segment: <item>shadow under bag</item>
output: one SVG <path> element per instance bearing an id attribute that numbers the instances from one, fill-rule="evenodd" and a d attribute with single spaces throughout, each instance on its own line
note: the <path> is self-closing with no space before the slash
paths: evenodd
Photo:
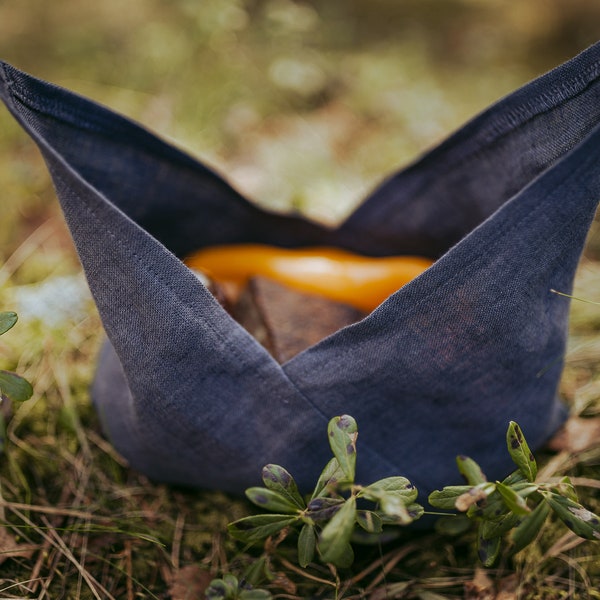
<path id="1" fill-rule="evenodd" d="M 273 214 L 255 207 L 209 168 L 128 120 L 88 100 L 0 63 L 0 97 L 44 155 L 110 343 L 103 347 L 92 394 L 106 434 L 132 467 L 157 480 L 239 493 L 258 482 L 263 464 L 284 464 L 306 492 L 330 456 L 325 433 L 329 418 L 348 413 L 357 419 L 360 432 L 357 482 L 393 475 L 407 475 L 423 495 L 456 481 L 455 455 L 466 454 L 480 462 L 490 479 L 504 477 L 512 467 L 502 443 L 509 420 L 518 421 L 533 449 L 546 442 L 567 415 L 557 396 L 567 335 L 569 300 L 551 290 L 570 293 L 577 264 L 600 197 L 600 52 L 598 44 L 492 106 L 415 163 L 386 180 L 341 226 L 331 229 L 298 217 Z M 415 254 L 438 259 L 423 274 L 397 291 L 363 320 L 342 329 L 280 365 L 223 308 L 180 258 L 203 246 L 250 242 L 291 247 L 336 246 L 373 256 Z"/>

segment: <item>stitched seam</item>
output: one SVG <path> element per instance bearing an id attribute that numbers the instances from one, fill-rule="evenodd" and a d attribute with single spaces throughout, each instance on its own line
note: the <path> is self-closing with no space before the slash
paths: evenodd
<path id="1" fill-rule="evenodd" d="M 597 82 L 600 75 L 600 63 L 596 62 L 590 65 L 583 71 L 573 76 L 567 81 L 555 84 L 550 90 L 542 91 L 533 98 L 516 106 L 510 110 L 496 123 L 492 123 L 479 134 L 485 137 L 488 130 L 492 136 L 468 154 L 445 166 L 441 173 L 449 173 L 458 163 L 471 162 L 477 154 L 524 125 L 538 117 L 552 111 L 576 98 L 585 92 Z M 34 97 L 5 71 L 5 78 L 10 85 L 12 94 L 35 111 L 62 120 L 71 125 L 82 127 L 81 123 L 74 119 L 73 115 L 81 117 L 91 128 L 100 130 L 106 133 L 106 125 L 111 123 L 115 114 L 107 108 L 101 107 L 108 114 L 103 116 L 102 120 L 90 120 L 89 113 L 73 109 L 67 112 L 60 110 L 60 105 L 55 102 L 50 110 L 46 107 L 39 106 Z M 554 99 L 550 106 L 541 110 L 534 110 L 540 100 L 546 100 Z M 130 123 L 125 117 L 118 117 Z M 81 97 L 81 101 L 91 101 Z M 590 81 L 590 75 L 595 77 Z M 60 92 L 64 91 L 57 87 Z M 556 99 L 557 94 L 560 98 Z"/>
<path id="2" fill-rule="evenodd" d="M 511 226 L 503 229 L 497 233 L 491 247 L 495 250 L 499 244 L 502 236 L 510 232 L 521 225 L 526 225 L 533 220 L 537 213 L 545 207 L 541 204 L 532 209 L 530 213 Z M 412 316 L 423 303 L 437 296 L 457 279 L 464 274 L 465 268 L 461 272 L 454 275 L 439 287 L 436 288 L 435 292 L 423 298 L 413 305 L 413 309 L 403 313 L 407 317 Z M 584 162 L 578 169 L 566 175 L 554 189 L 552 193 L 553 196 L 560 192 L 570 178 L 575 177 L 588 166 Z M 291 374 L 285 368 L 286 365 L 290 365 L 294 363 L 295 357 L 282 365 L 283 370 L 287 377 L 294 387 L 310 404 L 314 406 L 313 401 L 301 390 Z M 396 467 L 385 454 L 382 454 L 368 445 L 369 449 L 375 456 L 379 457 L 387 463 L 392 469 Z M 470 268 L 483 260 L 478 256 L 468 263 L 466 268 Z M 373 319 L 373 312 L 364 321 Z M 360 326 L 360 323 L 354 326 L 352 324 L 349 329 Z M 315 406 L 318 411 L 321 412 L 319 408 Z M 411 285 L 411 281 L 406 285 Z M 310 352 L 310 348 L 305 352 Z M 333 335 L 339 335 L 339 332 Z"/>
<path id="3" fill-rule="evenodd" d="M 50 105 L 42 105 L 36 101 L 36 96 L 32 94 L 22 85 L 14 79 L 5 71 L 5 78 L 10 86 L 11 95 L 30 109 L 40 114 L 46 115 L 70 125 L 83 129 L 106 133 L 106 128 L 107 124 L 111 124 L 115 116 L 128 122 L 126 118 L 111 110 L 93 101 L 72 92 L 69 92 L 58 86 L 48 84 L 58 92 L 73 94 L 79 101 L 92 103 L 107 113 L 100 119 L 91 119 L 87 110 L 82 111 L 71 106 L 68 111 L 61 110 L 61 102 L 54 102 Z M 115 131 L 113 128 L 109 131 Z"/>
<path id="4" fill-rule="evenodd" d="M 443 163 L 441 173 L 446 174 L 453 170 L 457 164 L 469 163 L 476 159 L 478 154 L 486 150 L 495 143 L 511 134 L 518 129 L 540 117 L 557 109 L 562 106 L 567 104 L 585 93 L 597 83 L 600 76 L 600 64 L 593 63 L 584 73 L 596 76 L 590 80 L 582 75 L 577 76 L 561 85 L 554 86 L 551 91 L 542 92 L 528 102 L 518 105 L 501 117 L 500 123 L 492 124 L 477 134 L 485 138 L 483 143 L 464 156 L 460 156 L 451 163 Z M 556 101 L 542 110 L 533 111 L 533 108 L 540 99 L 546 100 L 554 94 L 561 94 L 560 100 Z M 565 89 L 570 90 L 566 97 L 562 93 Z M 492 137 L 487 137 L 488 129 Z M 585 87 L 579 87 L 586 82 Z"/>

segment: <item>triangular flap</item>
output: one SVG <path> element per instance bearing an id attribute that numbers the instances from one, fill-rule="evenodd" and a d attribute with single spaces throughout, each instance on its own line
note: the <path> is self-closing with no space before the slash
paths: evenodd
<path id="1" fill-rule="evenodd" d="M 442 254 L 580 142 L 598 123 L 600 116 L 600 42 L 570 61 L 539 77 L 490 107 L 412 165 L 391 176 L 367 198 L 339 229 L 340 239 L 365 253 L 388 254 L 417 254 L 436 257 Z"/>

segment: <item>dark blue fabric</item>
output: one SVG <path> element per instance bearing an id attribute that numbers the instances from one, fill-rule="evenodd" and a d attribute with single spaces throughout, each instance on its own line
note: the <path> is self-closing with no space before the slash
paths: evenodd
<path id="1" fill-rule="evenodd" d="M 567 333 L 569 300 L 550 291 L 571 292 L 574 274 L 600 194 L 600 44 L 498 102 L 417 162 L 388 179 L 339 227 L 330 229 L 297 217 L 271 214 L 252 205 L 211 170 L 137 125 L 87 100 L 0 63 L 0 98 L 42 150 L 110 342 L 102 351 L 92 397 L 108 436 L 133 467 L 160 481 L 238 492 L 259 481 L 261 467 L 269 461 L 285 465 L 306 489 L 313 482 L 329 455 L 324 428 L 332 416 L 348 412 L 359 422 L 359 480 L 404 473 L 423 493 L 456 481 L 455 454 L 469 454 L 483 465 L 490 478 L 501 477 L 511 468 L 502 443 L 509 419 L 519 421 L 533 447 L 539 447 L 563 422 L 566 412 L 556 397 Z M 417 253 L 439 259 L 425 273 L 390 297 L 364 320 L 339 331 L 280 366 L 220 305 L 178 258 L 206 244 L 256 242 L 286 246 L 335 245 L 372 255 Z"/>

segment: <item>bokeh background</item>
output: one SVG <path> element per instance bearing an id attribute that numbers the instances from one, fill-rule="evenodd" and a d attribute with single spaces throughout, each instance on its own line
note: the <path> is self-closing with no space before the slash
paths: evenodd
<path id="1" fill-rule="evenodd" d="M 217 169 L 248 197 L 275 210 L 299 210 L 310 217 L 331 223 L 341 220 L 382 179 L 428 149 L 489 104 L 600 39 L 600 3 L 587 0 L 323 0 L 109 0 L 98 2 L 75 0 L 0 0 L 0 58 L 37 76 L 84 94 L 138 121 Z M 77 261 L 59 213 L 50 182 L 37 150 L 4 109 L 0 109 L 0 190 L 3 198 L 0 225 L 0 262 L 9 264 L 0 271 L 0 286 L 9 280 L 22 284 L 78 272 Z M 20 292 L 26 315 L 32 294 L 53 310 L 78 312 L 74 303 L 76 283 L 58 279 L 59 284 Z M 15 250 L 28 240 L 26 247 L 15 257 Z"/>
<path id="2" fill-rule="evenodd" d="M 377 181 L 414 157 L 496 99 L 575 54 L 600 38 L 600 3 L 583 0 L 339 0 L 107 0 L 100 2 L 70 0 L 0 0 L 0 57 L 29 72 L 87 95 L 137 120 L 216 167 L 249 196 L 277 209 L 298 208 L 316 218 L 332 221 L 342 218 Z M 41 193 L 47 182 L 30 156 L 33 150 L 4 112 L 0 112 L 0 183 L 5 203 L 17 195 L 20 205 L 23 186 L 33 186 L 30 192 Z"/>

